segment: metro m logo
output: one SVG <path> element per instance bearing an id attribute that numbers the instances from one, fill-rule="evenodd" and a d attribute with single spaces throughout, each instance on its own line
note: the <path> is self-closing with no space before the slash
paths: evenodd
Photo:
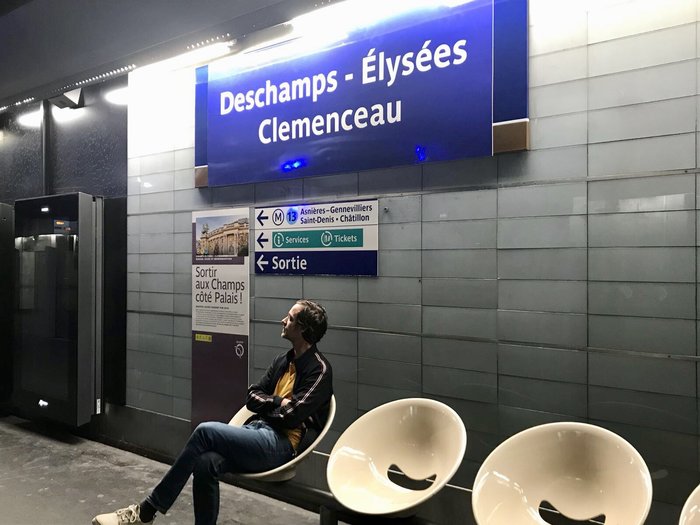
<path id="1" fill-rule="evenodd" d="M 285 215 L 284 211 L 283 210 L 278 208 L 273 212 L 272 219 L 274 224 L 278 226 L 284 223 Z"/>

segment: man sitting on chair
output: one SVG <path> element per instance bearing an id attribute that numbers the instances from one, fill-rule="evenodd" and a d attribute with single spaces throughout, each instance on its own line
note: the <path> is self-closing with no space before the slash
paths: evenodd
<path id="1" fill-rule="evenodd" d="M 133 523 L 152 523 L 157 512 L 165 513 L 173 504 L 191 475 L 194 474 L 193 490 L 195 525 L 215 525 L 219 509 L 219 475 L 226 472 L 243 473 L 267 471 L 286 463 L 314 439 L 325 423 L 332 394 L 332 371 L 330 363 L 315 347 L 327 331 L 327 317 L 324 307 L 312 301 L 298 300 L 283 319 L 281 336 L 292 343 L 292 349 L 276 357 L 260 381 L 248 388 L 246 407 L 258 415 L 240 428 L 219 422 L 206 422 L 199 425 L 192 434 L 174 464 L 149 495 L 141 502 L 113 512 L 96 516 L 92 521 L 93 525 L 119 525 Z"/>

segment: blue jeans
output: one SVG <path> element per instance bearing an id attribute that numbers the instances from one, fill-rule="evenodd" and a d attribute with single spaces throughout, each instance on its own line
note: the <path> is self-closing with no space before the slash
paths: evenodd
<path id="1" fill-rule="evenodd" d="M 173 465 L 146 499 L 159 511 L 164 514 L 173 504 L 191 475 L 194 474 L 193 490 L 195 525 L 216 525 L 219 509 L 219 490 L 218 479 L 221 474 L 227 472 L 241 473 L 266 471 L 277 467 L 291 460 L 295 454 L 292 446 L 286 435 L 272 428 L 262 420 L 256 420 L 242 427 L 235 427 L 221 422 L 208 422 L 198 425 Z"/>

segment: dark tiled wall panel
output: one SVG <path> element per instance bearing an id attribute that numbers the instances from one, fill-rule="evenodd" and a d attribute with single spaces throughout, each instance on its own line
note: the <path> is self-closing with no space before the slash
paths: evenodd
<path id="1" fill-rule="evenodd" d="M 17 119 L 25 113 L 39 111 L 41 104 L 29 104 L 20 109 L 10 110 L 0 114 L 0 201 L 13 205 L 15 200 L 43 195 L 41 145 L 41 131 L 39 127 L 27 127 L 20 124 Z"/>
<path id="2" fill-rule="evenodd" d="M 127 87 L 127 76 L 105 84 L 100 84 L 84 90 L 85 107 L 81 109 L 81 116 L 77 120 L 63 123 L 55 122 L 50 152 L 52 166 L 53 188 L 56 193 L 66 193 L 77 191 L 109 197 L 124 196 L 127 192 L 127 142 L 125 133 L 115 133 L 114 130 L 125 130 L 127 115 L 125 107 L 103 102 L 105 94 L 111 90 Z"/>

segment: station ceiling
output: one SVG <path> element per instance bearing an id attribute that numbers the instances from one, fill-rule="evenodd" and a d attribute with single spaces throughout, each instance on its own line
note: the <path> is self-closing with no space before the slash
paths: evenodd
<path id="1" fill-rule="evenodd" d="M 261 29 L 284 22 L 317 6 L 333 0 L 159 0 L 2 0 L 0 4 L 0 107 L 31 97 L 40 99 L 55 95 L 70 84 L 132 64 L 143 65 L 184 52 L 188 45 L 228 33 L 233 38 L 241 37 Z"/>

